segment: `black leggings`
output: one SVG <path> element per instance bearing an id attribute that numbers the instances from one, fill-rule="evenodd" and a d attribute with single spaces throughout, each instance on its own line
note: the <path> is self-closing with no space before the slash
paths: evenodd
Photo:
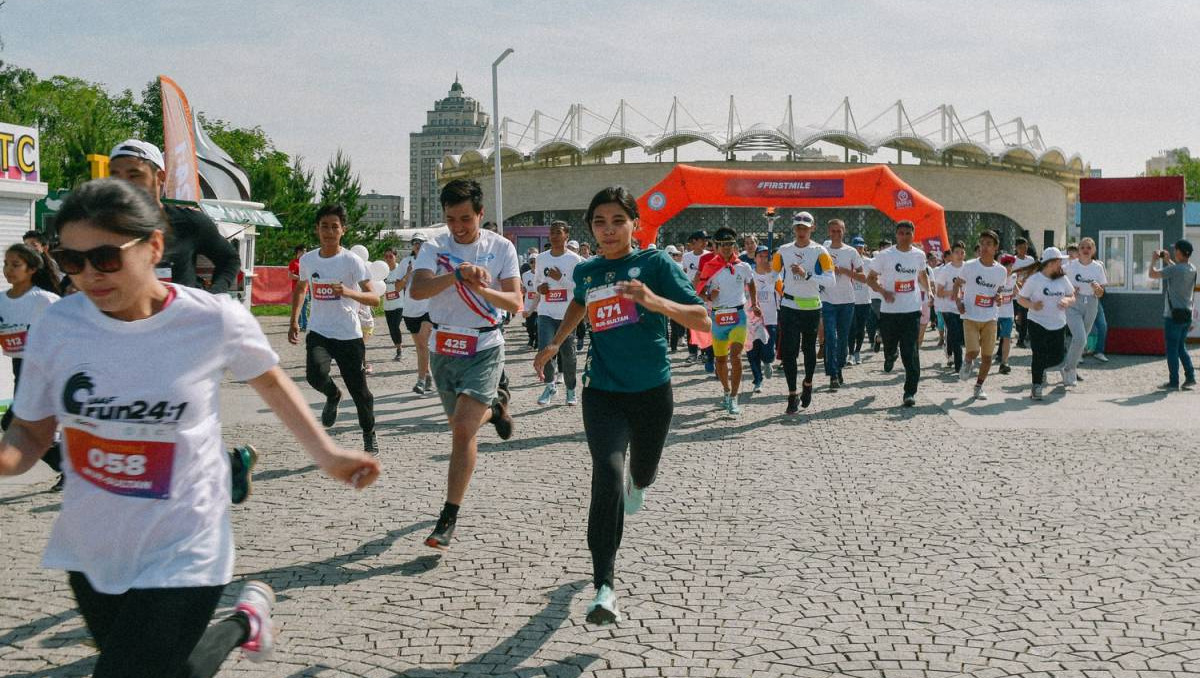
<path id="1" fill-rule="evenodd" d="M 310 330 L 306 337 L 306 379 L 308 384 L 328 398 L 340 396 L 340 392 L 330 376 L 330 360 L 336 361 L 344 381 L 356 406 L 359 423 L 364 433 L 374 432 L 375 420 L 373 406 L 373 396 L 368 387 L 364 372 L 365 344 L 362 339 L 338 340 L 325 337 Z"/>
<path id="2" fill-rule="evenodd" d="M 920 373 L 919 348 L 917 341 L 921 328 L 920 311 L 905 313 L 880 313 L 879 330 L 882 340 L 885 359 L 895 360 L 898 354 L 905 371 L 904 396 L 916 396 Z"/>
<path id="3" fill-rule="evenodd" d="M 60 443 L 54 442 L 42 456 L 42 461 L 48 465 L 54 472 L 61 473 L 61 454 Z M 21 370 L 23 362 L 23 358 L 12 358 L 12 367 L 14 378 L 14 394 L 19 383 Z M 7 431 L 14 417 L 12 406 L 11 405 L 0 419 L 0 430 Z"/>
<path id="4" fill-rule="evenodd" d="M 402 309 L 396 309 L 392 310 L 386 310 L 384 313 L 391 341 L 395 346 L 399 346 L 402 341 L 401 326 L 402 328 Z"/>
<path id="5" fill-rule="evenodd" d="M 1032 320 L 1027 320 L 1030 346 L 1032 353 L 1032 385 L 1043 385 L 1045 372 L 1048 368 L 1058 365 L 1064 361 L 1066 326 L 1053 330 L 1049 330 Z"/>
<path id="6" fill-rule="evenodd" d="M 622 538 L 624 519 L 624 468 L 626 452 L 628 447 L 630 474 L 634 484 L 641 489 L 650 486 L 654 481 L 673 413 L 672 384 L 668 383 L 645 391 L 631 393 L 607 391 L 586 387 L 582 391 L 582 413 L 584 428 L 593 463 L 588 529 L 588 545 L 592 556 L 595 588 L 605 585 L 613 587 L 616 554 Z"/>
<path id="7" fill-rule="evenodd" d="M 856 304 L 854 308 L 854 313 L 850 330 L 849 353 L 854 354 L 860 353 L 863 345 L 872 312 L 871 304 Z"/>
<path id="8" fill-rule="evenodd" d="M 237 612 L 214 625 L 209 623 L 221 597 L 223 586 L 182 588 L 132 589 L 122 594 L 110 595 L 96 591 L 83 573 L 70 572 L 68 578 L 80 611 L 100 652 L 92 678 L 205 678 L 215 675 L 230 652 L 248 638 L 250 630 L 249 620 L 243 612 Z"/>
<path id="9" fill-rule="evenodd" d="M 796 393 L 798 372 L 797 359 L 802 349 L 804 357 L 805 382 L 811 384 L 817 363 L 816 352 L 817 335 L 822 315 L 821 309 L 803 310 L 781 307 L 779 313 L 779 330 L 782 362 L 789 393 Z"/>
<path id="10" fill-rule="evenodd" d="M 942 312 L 943 319 L 946 329 L 946 341 L 945 352 L 948 357 L 952 357 L 955 371 L 960 371 L 962 367 L 965 338 L 962 318 L 958 313 Z"/>

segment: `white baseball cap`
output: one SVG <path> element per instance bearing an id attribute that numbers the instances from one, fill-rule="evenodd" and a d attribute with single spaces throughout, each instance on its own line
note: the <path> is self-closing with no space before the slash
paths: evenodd
<path id="1" fill-rule="evenodd" d="M 165 171 L 165 163 L 164 158 L 159 148 L 151 143 L 135 139 L 129 139 L 116 145 L 110 153 L 110 160 L 122 156 L 136 157 L 151 163 L 160 169 Z"/>
<path id="2" fill-rule="evenodd" d="M 801 211 L 793 216 L 793 220 L 792 222 L 793 226 L 800 226 L 813 227 L 816 222 L 812 214 L 806 211 Z"/>
<path id="3" fill-rule="evenodd" d="M 565 246 L 568 249 L 575 250 L 579 250 L 579 242 L 575 240 L 569 240 Z"/>
<path id="4" fill-rule="evenodd" d="M 1070 258 L 1056 247 L 1051 246 L 1046 248 L 1043 252 L 1041 259 L 1043 262 L 1046 261 L 1058 259 L 1065 259 Z"/>
<path id="5" fill-rule="evenodd" d="M 665 252 L 672 255 L 681 253 L 679 249 L 673 245 L 666 245 Z"/>

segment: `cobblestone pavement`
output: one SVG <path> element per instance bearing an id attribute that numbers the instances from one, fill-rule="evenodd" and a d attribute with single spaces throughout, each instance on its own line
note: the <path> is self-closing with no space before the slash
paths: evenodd
<path id="1" fill-rule="evenodd" d="M 736 420 L 718 414 L 719 386 L 698 367 L 676 364 L 676 416 L 659 475 L 643 512 L 629 519 L 617 569 L 624 623 L 598 629 L 582 622 L 591 591 L 585 532 L 590 467 L 577 408 L 539 406 L 521 330 L 508 332 L 517 435 L 503 444 L 488 427 L 481 436 L 480 461 L 451 552 L 440 556 L 420 543 L 442 503 L 449 439 L 435 398 L 412 395 L 414 354 L 396 364 L 380 336 L 370 350 L 386 474 L 365 493 L 348 492 L 323 477 L 241 384 L 227 389 L 226 440 L 255 442 L 263 452 L 250 502 L 233 510 L 238 550 L 237 579 L 264 578 L 279 592 L 276 619 L 282 627 L 276 661 L 259 666 L 231 656 L 222 676 L 784 676 L 1140 676 L 1200 675 L 1200 492 L 1194 456 L 1200 444 L 1199 394 L 1151 392 L 1166 376 L 1161 360 L 1116 357 L 1105 367 L 1089 362 L 1080 390 L 1035 406 L 1026 399 L 1028 352 L 1016 351 L 1013 373 L 990 381 L 991 401 L 968 403 L 970 388 L 927 366 L 918 407 L 900 410 L 900 375 L 883 375 L 878 356 L 846 371 L 847 387 L 830 395 L 819 376 L 813 406 L 793 420 L 782 417 L 784 385 L 777 375 Z M 61 573 L 38 569 L 38 558 L 60 502 L 42 469 L 1 486 L 0 674 L 22 676 L 84 676 L 95 656 Z M 291 374 L 301 380 L 302 350 L 286 344 L 284 326 L 274 318 L 264 323 Z M 360 445 L 348 397 L 333 433 L 346 445 Z M 928 366 L 938 357 L 931 338 L 922 357 Z"/>

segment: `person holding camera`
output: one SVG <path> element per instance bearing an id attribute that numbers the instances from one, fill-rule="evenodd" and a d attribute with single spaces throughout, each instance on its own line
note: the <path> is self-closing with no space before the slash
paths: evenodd
<path id="1" fill-rule="evenodd" d="M 1193 293 L 1197 279 L 1197 270 L 1190 260 L 1194 247 L 1187 239 L 1181 239 L 1173 245 L 1173 255 L 1166 250 L 1157 251 L 1154 256 L 1160 267 L 1156 268 L 1156 263 L 1153 259 L 1149 268 L 1150 279 L 1163 279 L 1164 313 L 1164 329 L 1169 380 L 1159 388 L 1166 390 L 1192 390 L 1196 387 L 1195 370 L 1186 349 L 1186 339 L 1193 320 Z M 1183 367 L 1184 379 L 1181 385 L 1179 378 L 1180 363 Z"/>

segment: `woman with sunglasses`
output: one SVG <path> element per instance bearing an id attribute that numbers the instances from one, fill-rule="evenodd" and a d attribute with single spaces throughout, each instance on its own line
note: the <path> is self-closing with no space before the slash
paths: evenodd
<path id="1" fill-rule="evenodd" d="M 43 567 L 66 570 L 80 611 L 100 651 L 95 677 L 213 676 L 226 656 L 239 644 L 250 660 L 263 661 L 273 650 L 272 588 L 258 581 L 245 584 L 233 615 L 208 626 L 233 569 L 228 456 L 223 453 L 218 405 L 220 384 L 225 371 L 250 384 L 327 474 L 361 489 L 378 476 L 379 463 L 365 454 L 339 450 L 313 419 L 293 382 L 277 367 L 277 357 L 254 318 L 231 298 L 160 282 L 154 273 L 164 247 L 162 213 L 146 193 L 120 180 L 102 179 L 84 184 L 66 199 L 56 219 L 62 245 L 53 256 L 80 292 L 50 306 L 32 328 L 22 364 L 23 383 L 14 403 L 15 419 L 0 443 L 0 476 L 26 472 L 47 448 L 57 427 L 62 426 L 66 477 L 63 504 L 43 557 Z"/>
<path id="2" fill-rule="evenodd" d="M 642 507 L 646 488 L 654 482 L 673 411 L 667 340 L 669 318 L 691 329 L 707 333 L 711 327 L 706 309 L 681 268 L 659 249 L 634 250 L 632 237 L 639 221 L 636 199 L 624 187 L 610 187 L 593 196 L 585 217 L 598 244 L 599 254 L 574 268 L 574 296 L 552 341 L 538 353 L 533 364 L 539 376 L 563 342 L 573 340 L 573 330 L 587 315 L 593 332 L 583 375 L 582 410 L 583 424 L 593 462 L 588 532 L 596 596 L 587 609 L 587 622 L 595 624 L 620 622 L 614 590 L 615 556 L 621 541 L 625 514 L 633 514 Z M 627 448 L 629 452 L 629 476 L 624 473 Z"/>
<path id="3" fill-rule="evenodd" d="M 0 345 L 4 354 L 12 359 L 14 390 L 19 386 L 24 352 L 27 342 L 29 328 L 59 296 L 52 288 L 54 284 L 52 277 L 44 275 L 46 271 L 45 261 L 40 253 L 27 245 L 18 243 L 9 247 L 5 254 L 3 271 L 5 279 L 11 286 L 9 290 L 0 296 Z M 58 446 L 52 444 L 41 459 L 59 476 L 53 487 L 54 491 L 61 491 L 63 480 L 61 469 L 61 454 Z M 11 406 L 0 420 L 0 428 L 7 431 L 14 416 Z M 42 286 L 34 284 L 40 278 Z"/>

